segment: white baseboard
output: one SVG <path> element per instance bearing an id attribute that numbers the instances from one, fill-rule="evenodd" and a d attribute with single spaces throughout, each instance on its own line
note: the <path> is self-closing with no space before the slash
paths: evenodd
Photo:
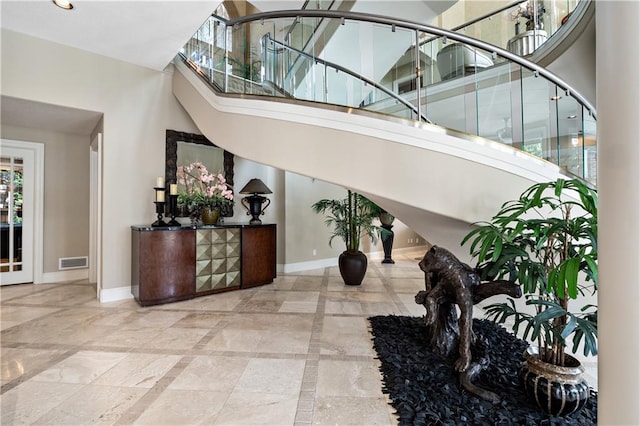
<path id="1" fill-rule="evenodd" d="M 89 270 L 86 268 L 82 269 L 77 269 L 60 271 L 52 272 L 46 272 L 42 274 L 42 280 L 36 284 L 44 283 L 42 284 L 63 282 L 70 281 L 76 281 L 85 279 L 88 280 L 88 276 Z"/>
<path id="2" fill-rule="evenodd" d="M 116 301 L 129 299 L 133 298 L 131 291 L 131 286 L 124 286 L 126 287 L 121 287 L 109 289 L 102 289 L 100 293 L 100 302 L 103 303 L 112 302 Z"/>
<path id="3" fill-rule="evenodd" d="M 287 264 L 277 264 L 277 273 L 290 273 L 323 268 L 328 267 L 333 267 L 338 265 L 338 255 L 334 258 L 330 258 L 318 260 Z M 414 246 L 410 247 L 405 247 L 397 249 L 393 249 L 392 253 L 400 254 L 414 252 L 412 251 L 428 250 L 428 246 Z M 366 254 L 370 260 L 377 260 L 384 259 L 384 251 L 367 252 Z"/>
<path id="4" fill-rule="evenodd" d="M 337 256 L 334 258 L 322 259 L 318 260 L 288 264 L 284 264 L 282 268 L 282 272 L 286 273 L 297 272 L 306 270 L 310 270 L 336 266 L 338 265 L 338 258 Z"/>

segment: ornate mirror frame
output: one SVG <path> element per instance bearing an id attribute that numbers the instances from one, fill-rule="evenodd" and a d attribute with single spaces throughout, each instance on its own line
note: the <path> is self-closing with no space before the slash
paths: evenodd
<path id="1" fill-rule="evenodd" d="M 170 183 L 177 183 L 177 179 L 176 175 L 177 169 L 177 142 L 183 142 L 214 147 L 218 147 L 202 135 L 189 133 L 172 130 L 166 130 L 166 152 L 165 175 L 165 180 L 167 188 Z M 234 155 L 224 149 L 224 172 L 225 178 L 228 184 L 233 188 L 234 182 Z M 229 213 L 225 216 L 229 217 L 233 216 L 233 206 Z"/>

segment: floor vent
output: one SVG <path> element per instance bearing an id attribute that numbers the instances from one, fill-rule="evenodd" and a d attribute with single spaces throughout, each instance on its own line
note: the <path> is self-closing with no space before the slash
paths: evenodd
<path id="1" fill-rule="evenodd" d="M 59 270 L 75 269 L 88 267 L 88 256 L 82 257 L 59 258 Z"/>

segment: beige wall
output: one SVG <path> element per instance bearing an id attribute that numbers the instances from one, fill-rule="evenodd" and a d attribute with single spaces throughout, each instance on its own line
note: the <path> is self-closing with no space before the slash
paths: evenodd
<path id="1" fill-rule="evenodd" d="M 332 230 L 324 224 L 325 216 L 314 213 L 311 208 L 312 204 L 324 198 L 331 199 L 345 198 L 346 190 L 341 187 L 319 180 L 293 173 L 286 173 L 286 182 L 287 194 L 286 198 L 287 212 L 285 222 L 288 232 L 286 238 L 287 250 L 285 263 L 290 264 L 332 258 L 336 258 L 345 248 L 344 242 L 339 238 L 334 238 L 331 248 L 328 243 Z"/>
<path id="2" fill-rule="evenodd" d="M 126 287 L 130 282 L 130 226 L 136 224 L 149 224 L 154 220 L 153 187 L 156 176 L 164 176 L 164 149 L 166 129 L 194 132 L 198 130 L 171 94 L 171 73 L 155 71 L 9 31 L 3 30 L 1 50 L 2 78 L 0 88 L 3 95 L 24 99 L 100 112 L 104 113 L 103 188 L 103 235 L 102 283 L 104 289 Z M 80 160 L 88 170 L 88 155 Z M 67 234 L 74 230 L 65 229 Z"/>
<path id="3" fill-rule="evenodd" d="M 58 259 L 64 257 L 89 256 L 89 137 L 50 131 L 3 125 L 0 129 L 0 134 L 3 138 L 31 142 L 43 143 L 45 148 L 44 193 L 44 215 L 43 246 L 44 252 L 43 273 L 58 271 Z"/>

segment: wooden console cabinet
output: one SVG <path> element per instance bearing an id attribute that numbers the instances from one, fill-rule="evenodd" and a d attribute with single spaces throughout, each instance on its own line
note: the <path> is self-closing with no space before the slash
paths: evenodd
<path id="1" fill-rule="evenodd" d="M 132 264 L 131 291 L 136 301 L 143 306 L 173 302 L 225 291 L 248 288 L 273 282 L 276 275 L 276 225 L 225 225 L 221 226 L 145 227 L 132 226 Z"/>

